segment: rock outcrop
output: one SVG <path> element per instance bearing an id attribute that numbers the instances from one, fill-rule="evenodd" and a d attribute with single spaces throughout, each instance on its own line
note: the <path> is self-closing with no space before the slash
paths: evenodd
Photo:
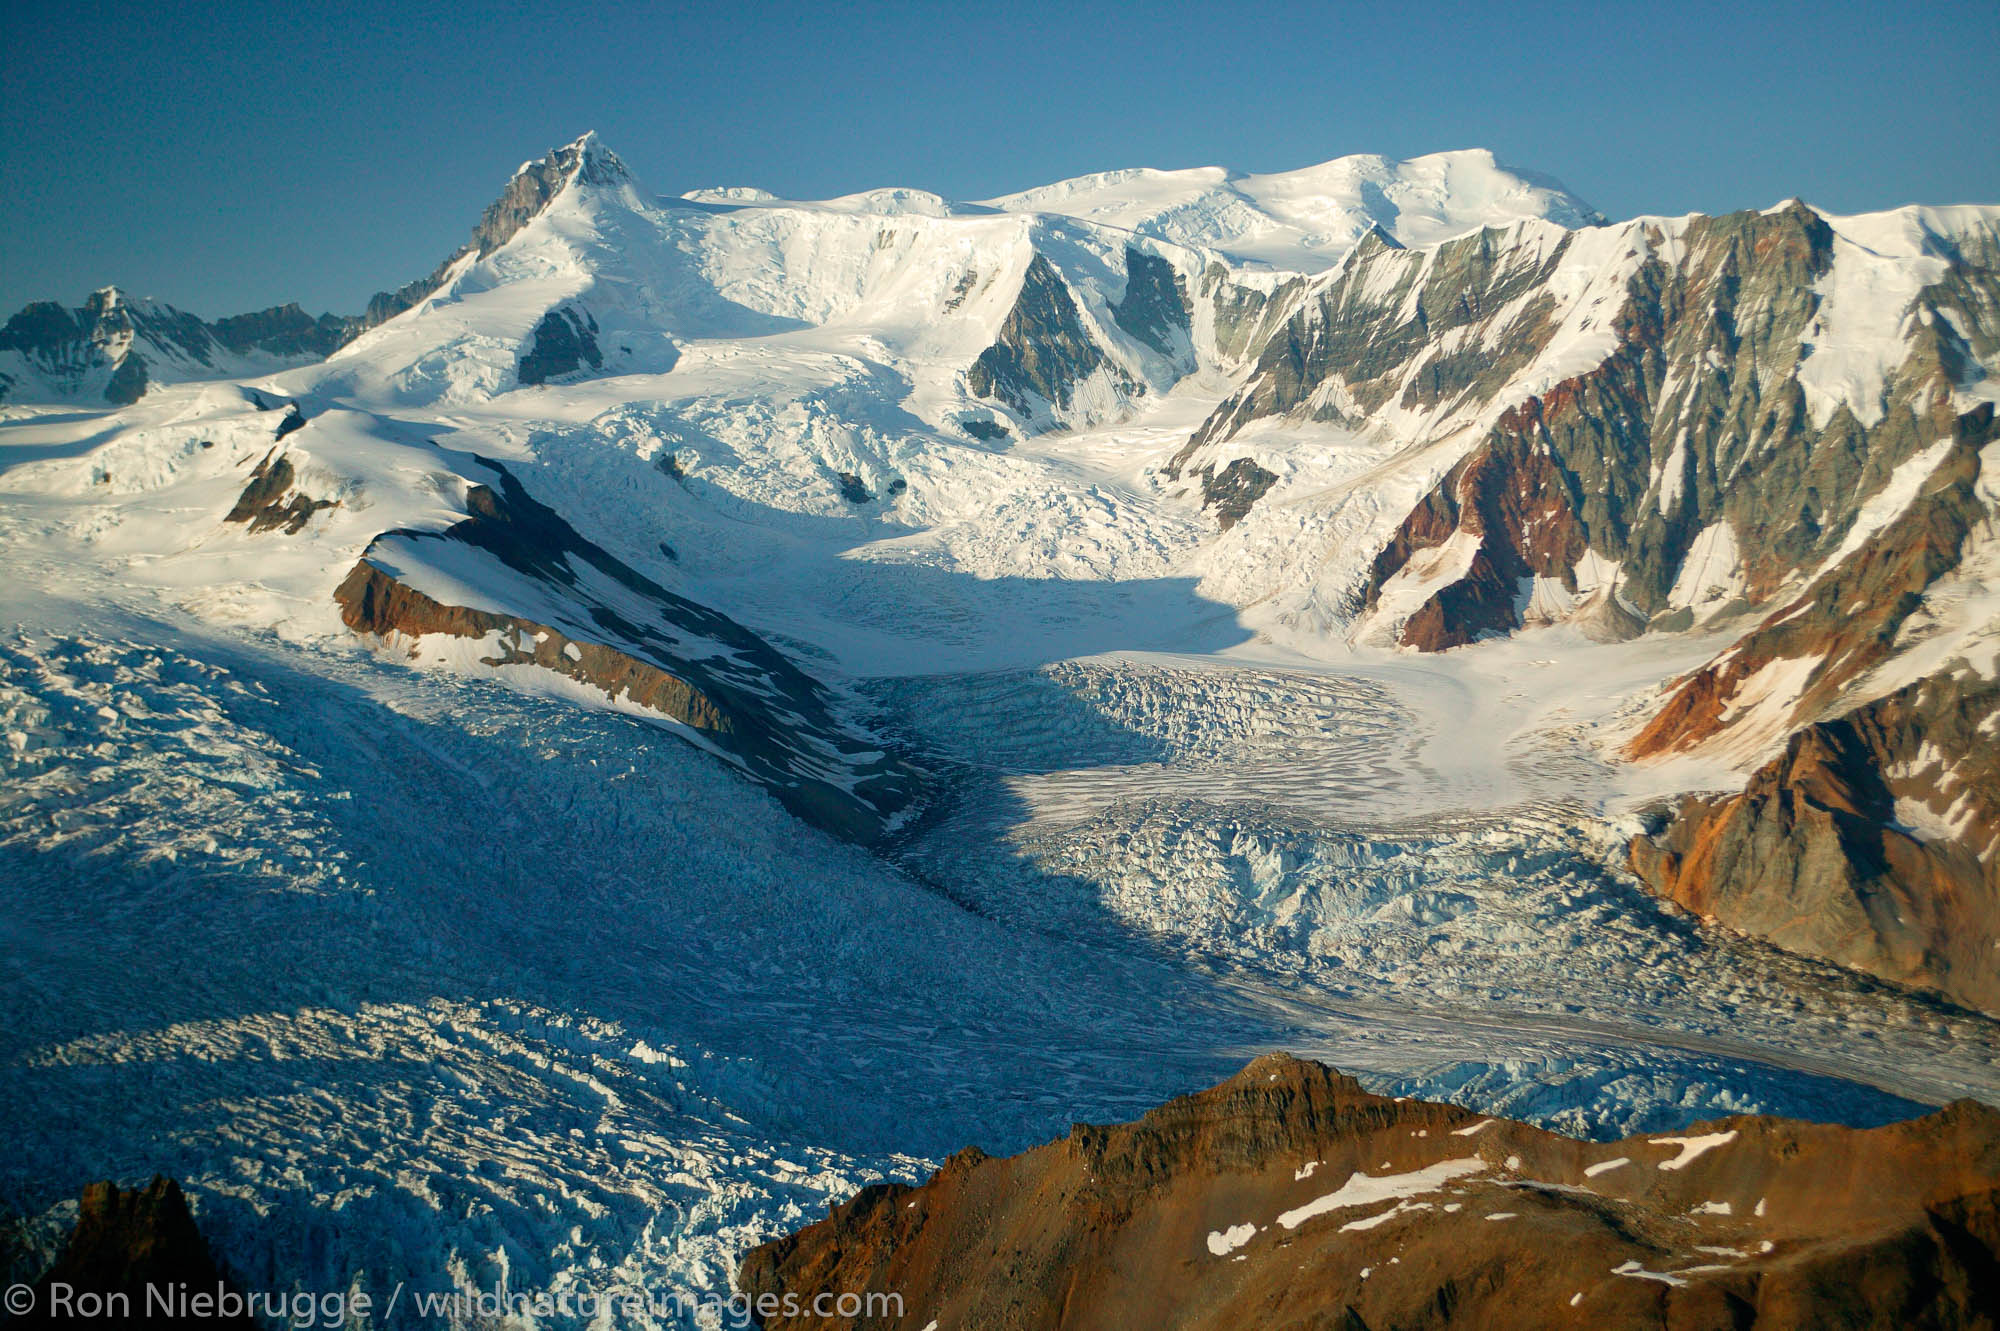
<path id="1" fill-rule="evenodd" d="M 1630 271 L 1616 310 L 1601 316 L 1616 338 L 1615 350 L 1598 365 L 1504 412 L 1480 448 L 1453 470 L 1397 533 L 1363 589 L 1370 606 L 1416 551 L 1449 541 L 1461 508 L 1475 515 L 1462 526 L 1484 557 L 1463 567 L 1470 587 L 1447 594 L 1448 582 L 1408 616 L 1400 641 L 1432 650 L 1523 626 L 1528 578 L 1544 579 L 1575 595 L 1579 559 L 1614 572 L 1616 592 L 1646 621 L 1688 605 L 1687 565 L 1705 531 L 1727 527 L 1726 549 L 1744 552 L 1737 567 L 1718 571 L 1750 605 L 1763 602 L 1832 554 L 1898 468 L 1953 428 L 1949 404 L 1966 367 L 1953 342 L 1954 316 L 1971 329 L 1993 323 L 1994 313 L 1977 295 L 1996 278 L 1975 244 L 1955 251 L 1942 278 L 1915 295 L 1904 344 L 1891 352 L 1879 403 L 1816 405 L 1808 396 L 1814 342 L 1828 314 L 1822 292 L 1837 260 L 1833 232 L 1817 213 L 1796 204 L 1780 211 L 1697 219 Z M 1437 354 L 1405 389 L 1404 405 L 1475 386 Z M 1274 408 L 1300 399 L 1325 372 L 1309 364 Z M 1517 521 L 1487 522 L 1495 493 L 1513 495 Z M 1462 493 L 1475 478 L 1483 504 Z M 1524 345 L 1510 333 L 1507 352 Z"/>
<path id="2" fill-rule="evenodd" d="M 1191 342 L 1192 314 L 1186 283 L 1174 266 L 1163 258 L 1128 245 L 1125 254 L 1127 285 L 1121 301 L 1113 307 L 1114 322 L 1130 336 L 1159 353 L 1185 372 L 1195 367 Z"/>
<path id="3" fill-rule="evenodd" d="M 1965 1005 L 2000 1012 L 2000 685 L 1961 665 L 1792 734 L 1781 753 L 1757 771 L 1740 795 L 1684 799 L 1657 834 L 1634 839 L 1631 866 L 1657 892 L 1703 915 L 1798 952 L 1819 956 L 1903 983 L 1933 989 Z"/>
<path id="4" fill-rule="evenodd" d="M 596 338 L 598 327 L 594 318 L 585 310 L 562 307 L 546 313 L 533 331 L 529 347 L 520 358 L 516 379 L 523 385 L 538 385 L 558 377 L 573 374 L 587 366 L 593 370 L 602 367 L 602 357 Z"/>
<path id="5" fill-rule="evenodd" d="M 867 845 L 879 840 L 922 793 L 921 773 L 843 722 L 828 691 L 762 638 L 720 613 L 670 592 L 583 537 L 554 511 L 536 501 L 504 466 L 480 459 L 492 482 L 468 489 L 465 518 L 442 531 L 393 531 L 377 536 L 334 594 L 344 623 L 356 633 L 421 649 L 425 640 L 476 640 L 477 661 L 494 669 L 535 666 L 680 724 L 689 736 L 760 783 L 795 814 L 838 835 Z M 457 604 L 423 590 L 428 569 L 449 568 L 442 586 L 478 589 L 483 605 Z"/>
<path id="6" fill-rule="evenodd" d="M 338 501 L 314 498 L 298 488 L 293 464 L 286 453 L 273 449 L 258 462 L 248 483 L 224 518 L 225 522 L 245 524 L 252 534 L 273 531 L 294 535 L 304 530 L 317 512 L 337 506 Z"/>
<path id="7" fill-rule="evenodd" d="M 994 343 L 982 352 L 967 371 L 967 388 L 976 396 L 998 401 L 1029 418 L 1046 418 L 1051 407 L 1067 409 L 1085 384 L 1101 374 L 1128 391 L 1134 387 L 1089 333 L 1067 284 L 1039 251 L 1028 263 L 1015 304 L 1004 320 Z"/>
<path id="8" fill-rule="evenodd" d="M 1206 467 L 1196 473 L 1200 483 L 1203 507 L 1215 511 L 1221 529 L 1226 530 L 1245 517 L 1252 507 L 1277 481 L 1277 475 L 1248 458 L 1237 458 L 1219 470 Z"/>
<path id="9" fill-rule="evenodd" d="M 75 1231 L 53 1268 L 35 1282 L 32 1310 L 11 1320 L 10 1325 L 21 1330 L 95 1325 L 145 1328 L 196 1327 L 254 1331 L 257 1323 L 246 1315 L 222 1316 L 178 1296 L 213 1295 L 229 1286 L 194 1221 L 178 1183 L 157 1175 L 145 1189 L 124 1190 L 109 1182 L 92 1183 L 83 1190 Z M 161 1307 L 159 1299 L 178 1300 Z"/>
<path id="10" fill-rule="evenodd" d="M 1216 1088 L 1170 1102 L 1129 1126 L 1076 1126 L 1067 1138 L 1003 1160 L 964 1150 L 920 1188 L 878 1184 L 834 1209 L 827 1219 L 748 1254 L 737 1276 L 742 1290 L 769 1300 L 768 1331 L 865 1326 L 1029 1331 L 1034 1328 L 1481 1328 L 1948 1328 L 1993 1326 L 2000 1306 L 2000 1112 L 1967 1100 L 1924 1118 L 1867 1131 L 1750 1116 L 1615 1142 L 1584 1142 L 1442 1104 L 1384 1099 L 1325 1066 L 1271 1054 Z M 810 1315 L 816 1294 L 871 1291 L 901 1295 L 901 1314 L 868 1319 Z"/>

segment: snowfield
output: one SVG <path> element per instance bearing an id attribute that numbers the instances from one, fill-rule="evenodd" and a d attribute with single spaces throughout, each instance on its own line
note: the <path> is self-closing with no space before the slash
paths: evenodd
<path id="1" fill-rule="evenodd" d="M 0 1091 L 0 1192 L 24 1270 L 58 1241 L 84 1182 L 178 1176 L 224 1260 L 253 1288 L 727 1292 L 737 1256 L 876 1179 L 916 1180 L 965 1144 L 1011 1153 L 1086 1121 L 1124 1121 L 1275 1048 L 1330 1061 L 1380 1091 L 1440 1098 L 1594 1137 L 1668 1131 L 1736 1111 L 1882 1123 L 1965 1094 L 2000 1102 L 2000 1023 L 1730 935 L 1654 901 L 1621 866 L 1637 808 L 1661 793 L 1728 786 L 1732 772 L 1690 759 L 1636 770 L 1609 757 L 1669 677 L 1705 661 L 1725 639 L 1700 632 L 1603 646 L 1560 624 L 1435 657 L 1389 651 L 1354 621 L 1350 577 L 1464 441 L 1268 424 L 1232 443 L 1285 478 L 1273 501 L 1227 532 L 1161 469 L 1246 368 L 1221 351 L 1205 306 L 1183 365 L 1120 329 L 1132 245 L 1196 280 L 1212 258 L 1326 269 L 1374 223 L 1417 245 L 1489 224 L 1584 225 L 1587 208 L 1479 153 L 1353 160 L 1279 178 L 1144 172 L 1071 181 L 973 208 L 900 191 L 804 205 L 734 189 L 663 202 L 625 184 L 564 194 L 505 246 L 319 366 L 157 389 L 126 409 L 0 405 Z M 379 533 L 450 526 L 493 464 L 643 577 L 750 627 L 830 688 L 843 718 L 911 754 L 934 776 L 933 800 L 874 854 L 815 830 L 666 722 L 546 669 L 488 669 L 476 639 L 365 643 L 341 623 L 332 593 Z M 1033 437 L 965 430 L 999 415 L 966 393 L 964 367 L 998 336 L 1032 251 L 1052 255 L 1126 386 L 1056 412 Z M 565 301 L 593 312 L 604 366 L 534 386 L 514 381 L 524 339 Z M 258 466 L 282 453 L 309 508 L 293 531 L 224 520 Z M 500 584 L 405 541 L 397 571 L 447 603 L 477 605 Z M 1870 348 L 1829 338 L 1815 394 L 1880 394 Z M 1850 245 L 1831 276 L 1836 311 L 1882 301 L 1889 281 Z M 1688 601 L 1728 596 L 1736 553 L 1710 540 Z M 1357 223 L 1351 194 L 1395 205 Z"/>

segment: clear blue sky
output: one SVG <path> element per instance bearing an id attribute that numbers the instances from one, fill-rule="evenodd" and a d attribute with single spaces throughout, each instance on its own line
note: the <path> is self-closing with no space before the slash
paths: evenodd
<path id="1" fill-rule="evenodd" d="M 1035 4 L 449 4 L 380 0 L 237 4 L 10 1 L 0 72 L 0 169 L 9 215 L 0 230 L 0 314 L 40 296 L 74 302 L 107 281 L 213 316 L 296 299 L 312 310 L 358 311 L 370 293 L 425 273 L 458 242 L 519 161 L 595 127 L 657 193 L 736 183 L 809 198 L 898 183 L 974 199 L 1093 170 L 1136 165 L 1286 169 L 1357 151 L 1402 156 L 1474 145 L 1560 178 L 1610 216 L 1765 206 L 1793 194 L 1840 212 L 1919 202 L 2000 202 L 2000 3 L 1573 4 L 1252 6 Z"/>

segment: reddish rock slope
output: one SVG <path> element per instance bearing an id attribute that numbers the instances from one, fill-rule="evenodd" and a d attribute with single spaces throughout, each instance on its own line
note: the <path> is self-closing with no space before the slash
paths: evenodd
<path id="1" fill-rule="evenodd" d="M 944 1331 L 1046 1328 L 1484 1328 L 1990 1327 L 2000 1312 L 2000 1113 L 1967 1100 L 1923 1119 L 1867 1131 L 1758 1117 L 1737 1118 L 1658 1136 L 1589 1144 L 1449 1105 L 1382 1098 L 1320 1065 L 1271 1054 L 1216 1088 L 1170 1102 L 1131 1125 L 1075 1127 L 1067 1138 L 1004 1160 L 965 1150 L 922 1187 L 873 1186 L 807 1229 L 750 1253 L 738 1277 L 745 1292 L 775 1297 L 837 1291 L 898 1291 L 902 1315 L 877 1321 L 773 1316 L 764 1325 L 776 1329 L 878 1325 Z"/>

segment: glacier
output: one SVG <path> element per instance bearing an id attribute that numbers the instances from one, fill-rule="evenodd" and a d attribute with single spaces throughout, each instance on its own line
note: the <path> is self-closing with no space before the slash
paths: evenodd
<path id="1" fill-rule="evenodd" d="M 808 204 L 732 188 L 662 201 L 589 137 L 563 190 L 490 254 L 461 253 L 436 289 L 320 362 L 169 382 L 109 411 L 57 395 L 0 404 L 0 864 L 6 1118 L 0 1196 L 29 1258 L 56 1243 L 82 1181 L 173 1173 L 227 1261 L 256 1287 L 560 1291 L 671 1288 L 727 1294 L 736 1258 L 873 1180 L 916 1181 L 965 1144 L 1005 1153 L 1212 1083 L 1269 1048 L 1332 1061 L 1368 1084 L 1605 1139 L 1745 1111 L 1877 1124 L 1959 1096 L 2000 1097 L 1996 1020 L 1734 935 L 1649 897 L 1617 857 L 1645 800 L 1729 779 L 1697 757 L 1639 769 L 1611 755 L 1659 686 L 1724 645 L 1714 632 L 1604 645 L 1564 623 L 1424 659 L 1355 637 L 1347 574 L 1466 444 L 1467 418 L 1382 430 L 1262 422 L 1239 442 L 1285 478 L 1277 501 L 1225 534 L 1164 465 L 1250 372 L 1245 334 L 1378 232 L 1418 249 L 1484 227 L 1618 246 L 1582 201 L 1479 153 L 1344 161 L 1286 176 L 1121 172 L 969 205 L 898 190 Z M 727 613 L 826 684 L 841 716 L 931 772 L 936 795 L 872 853 L 792 817 L 771 792 L 651 717 L 546 670 L 487 668 L 475 648 L 361 639 L 341 626 L 332 591 L 378 534 L 456 522 L 484 462 L 497 462 L 582 535 L 674 594 Z M 1003 335 L 1036 255 L 1060 275 L 1105 360 L 1060 400 L 1007 411 L 966 391 L 964 368 Z M 1185 338 L 1154 345 L 1119 322 L 1137 254 L 1161 261 L 1190 294 Z M 223 521 L 257 464 L 282 449 L 309 510 L 294 533 Z M 521 383 L 523 353 L 553 310 L 587 313 L 602 364 Z M 1828 340 L 1814 394 L 1877 394 L 1876 349 L 1846 327 Z M 498 593 L 476 570 L 414 551 L 412 577 L 466 605 Z M 1843 249 L 1834 313 L 1867 307 L 1883 285 Z M 1601 355 L 1581 294 L 1564 356 Z"/>

